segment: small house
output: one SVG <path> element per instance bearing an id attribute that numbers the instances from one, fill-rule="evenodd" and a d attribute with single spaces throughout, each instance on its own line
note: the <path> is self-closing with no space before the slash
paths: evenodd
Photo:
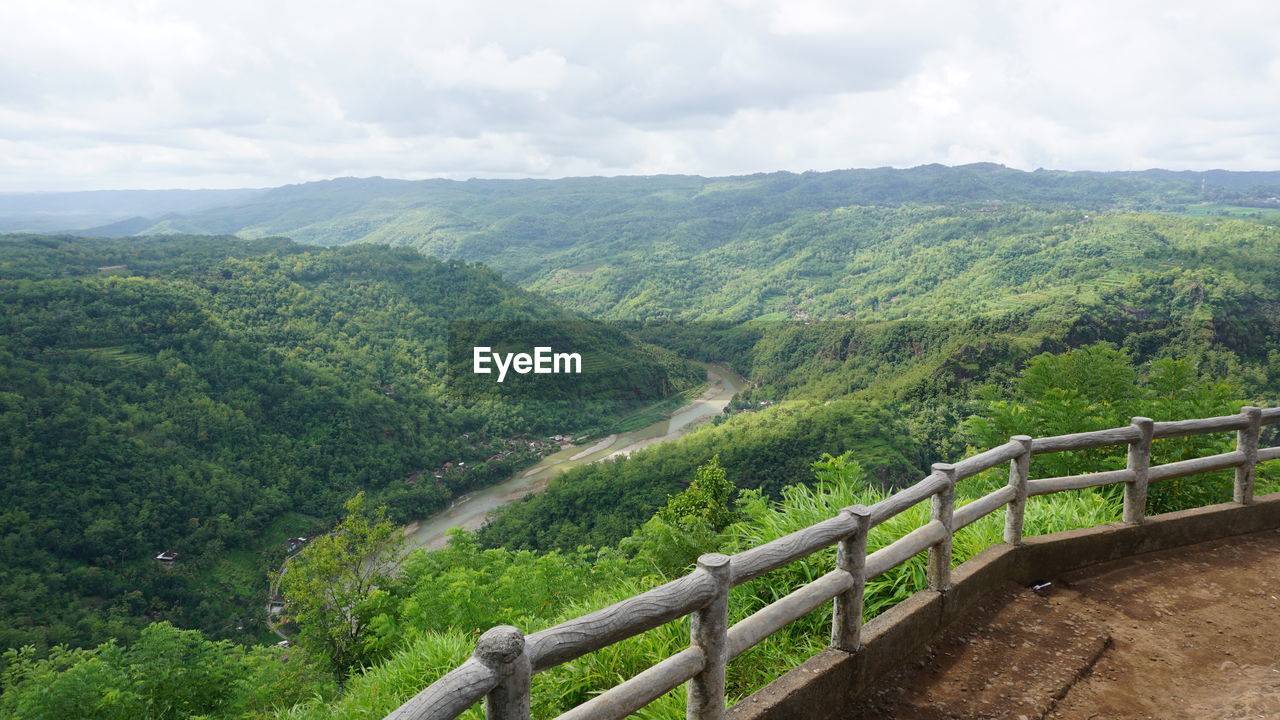
<path id="1" fill-rule="evenodd" d="M 163 570 L 168 571 L 174 567 L 175 561 L 179 554 L 175 551 L 167 550 L 159 553 L 154 556 L 154 560 Z"/>

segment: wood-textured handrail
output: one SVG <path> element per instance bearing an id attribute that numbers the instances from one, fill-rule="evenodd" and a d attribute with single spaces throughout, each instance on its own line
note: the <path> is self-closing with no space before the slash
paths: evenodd
<path id="1" fill-rule="evenodd" d="M 1028 480 L 1027 495 L 1036 496 L 1076 489 L 1082 489 L 1123 482 L 1129 482 L 1135 478 L 1135 472 L 1126 469 L 1068 476 Z"/>
<path id="2" fill-rule="evenodd" d="M 933 472 L 921 481 L 898 492 L 870 506 L 869 525 L 874 527 L 899 514 L 922 501 L 930 498 L 943 489 L 948 486 L 949 481 L 946 475 L 938 472 Z"/>
<path id="3" fill-rule="evenodd" d="M 935 520 L 908 533 L 896 541 L 868 555 L 864 570 L 866 578 L 870 580 L 905 562 L 917 554 L 940 542 L 946 534 L 946 530 L 942 522 Z"/>
<path id="4" fill-rule="evenodd" d="M 496 686 L 499 678 L 493 670 L 471 658 L 443 676 L 388 715 L 384 720 L 420 720 L 424 718 L 455 718 L 477 702 Z"/>
<path id="5" fill-rule="evenodd" d="M 1238 451 L 1225 453 L 1155 466 L 1151 467 L 1149 471 L 1149 480 L 1154 482 L 1239 466 L 1244 462 L 1245 458 L 1244 454 Z"/>
<path id="6" fill-rule="evenodd" d="M 857 522 L 845 513 L 731 556 L 732 575 L 731 585 L 736 586 L 803 558 L 817 551 L 830 547 L 839 540 L 846 537 L 857 528 Z"/>
<path id="7" fill-rule="evenodd" d="M 485 697 L 488 720 L 529 720 L 529 674 L 540 672 L 687 615 L 692 615 L 690 646 L 560 716 L 560 720 L 623 718 L 683 684 L 689 684 L 688 720 L 717 720 L 724 715 L 724 663 L 834 598 L 832 645 L 853 653 L 859 650 L 862 596 L 865 583 L 928 550 L 929 588 L 946 593 L 949 586 L 951 540 L 956 532 L 1006 506 L 1004 542 L 1021 543 L 1026 497 L 1119 483 L 1125 485 L 1125 523 L 1144 523 L 1148 483 L 1236 467 L 1235 502 L 1251 504 L 1256 463 L 1280 460 L 1280 447 L 1258 448 L 1261 426 L 1280 422 L 1280 407 L 1261 409 L 1247 405 L 1238 415 L 1163 422 L 1137 417 L 1126 427 L 1041 438 L 1021 436 L 953 464 L 935 464 L 930 475 L 870 506 L 846 507 L 836 516 L 732 556 L 705 554 L 692 572 L 649 591 L 525 637 L 515 628 L 503 626 L 484 633 L 473 656 L 388 715 L 386 720 L 451 720 Z M 839 546 L 836 568 L 728 628 L 727 590 L 833 546 Z M 1127 444 L 1126 469 L 1030 480 L 1032 455 Z M 1236 451 L 1150 466 L 1152 440 L 1232 430 L 1237 432 Z M 930 521 L 867 555 L 867 531 L 928 499 L 931 505 Z M 1009 484 L 958 508 L 953 505 L 956 483 L 1007 462 L 1009 466 Z"/>
<path id="8" fill-rule="evenodd" d="M 1216 417 L 1167 422 L 1154 422 L 1154 439 L 1188 436 L 1216 432 L 1224 432 L 1238 430 L 1247 426 L 1248 420 L 1242 414 Z"/>
<path id="9" fill-rule="evenodd" d="M 691 679 L 703 670 L 704 658 L 701 648 L 689 647 L 656 664 L 627 680 L 584 703 L 558 716 L 556 720 L 617 720 L 626 717 Z"/>
<path id="10" fill-rule="evenodd" d="M 1000 507 L 1009 503 L 1016 497 L 1016 491 L 1014 487 L 1007 485 L 1001 488 L 958 508 L 954 511 L 953 532 L 962 529 L 993 512 Z"/>
<path id="11" fill-rule="evenodd" d="M 1043 438 L 1037 438 L 1032 441 L 1032 454 L 1038 454 L 1094 448 L 1099 447 L 1127 444 L 1136 440 L 1138 436 L 1137 430 L 1130 426 L 1128 427 L 1086 432 Z"/>
<path id="12" fill-rule="evenodd" d="M 998 446 L 964 459 L 954 465 L 957 480 L 962 480 L 1011 460 L 1023 453 L 1024 449 L 1021 442 L 1011 439 L 1008 443 Z"/>
<path id="13" fill-rule="evenodd" d="M 735 658 L 788 624 L 806 615 L 852 587 L 854 583 L 853 577 L 843 570 L 837 569 L 779 599 L 736 624 L 729 631 L 729 658 Z"/>
<path id="14" fill-rule="evenodd" d="M 534 673 L 542 671 L 674 620 L 706 605 L 714 597 L 715 583 L 708 573 L 696 569 L 691 573 L 668 583 L 605 608 L 568 621 L 528 636 L 527 643 Z"/>

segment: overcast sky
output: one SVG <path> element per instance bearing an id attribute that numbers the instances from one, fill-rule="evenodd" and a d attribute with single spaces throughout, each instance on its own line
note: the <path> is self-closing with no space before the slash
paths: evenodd
<path id="1" fill-rule="evenodd" d="M 1280 169 L 1280 2 L 1174 1 L 967 2 L 677 1 L 496 2 L 417 0 L 402 2 L 41 0 L 0 4 L 0 190 L 268 186 L 347 175 L 413 178 L 526 177 L 671 173 L 722 174 L 992 161 L 1023 169 Z"/>

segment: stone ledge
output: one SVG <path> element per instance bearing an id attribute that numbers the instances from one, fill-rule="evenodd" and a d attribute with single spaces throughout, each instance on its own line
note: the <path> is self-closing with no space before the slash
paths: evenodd
<path id="1" fill-rule="evenodd" d="M 833 720 L 844 715 L 885 676 L 915 658 L 949 626 L 970 616 L 977 604 L 1010 582 L 1024 585 L 1054 579 L 1064 573 L 1116 559 L 1267 530 L 1280 529 L 1280 493 L 1260 497 L 1250 506 L 1227 503 L 1154 516 L 1139 526 L 1118 523 L 1027 538 L 1021 546 L 994 545 L 953 570 L 953 587 L 944 593 L 921 591 L 869 622 L 863 630 L 864 647 L 854 654 L 832 649 L 821 652 L 731 708 L 726 716 L 734 720 Z"/>

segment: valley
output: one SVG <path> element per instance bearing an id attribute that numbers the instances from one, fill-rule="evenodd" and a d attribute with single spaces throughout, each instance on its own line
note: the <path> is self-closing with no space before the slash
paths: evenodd
<path id="1" fill-rule="evenodd" d="M 1265 206 L 1272 175 L 1022 172 L 986 164 L 716 178 L 684 176 L 469 182 L 341 179 L 223 196 L 219 207 L 176 208 L 100 230 L 117 238 L 19 234 L 1 237 L 0 425 L 8 506 L 0 515 L 4 688 L 0 709 L 37 706 L 93 668 L 109 669 L 85 686 L 104 693 L 152 656 L 162 672 L 221 672 L 204 715 L 277 720 L 377 717 L 471 653 L 476 630 L 507 622 L 533 632 L 680 575 L 699 554 L 751 547 L 918 480 L 931 462 L 1001 443 L 1012 433 L 1064 434 L 1120 425 L 1131 416 L 1206 417 L 1274 403 L 1280 386 L 1280 236 Z M 534 713 L 550 717 L 688 642 L 687 628 L 665 626 L 603 655 L 540 677 Z M 741 698 L 826 641 L 812 617 L 742 657 L 729 677 L 729 695 Z M 1028 506 L 1028 526 L 1035 534 L 1107 522 L 1119 511 L 1114 495 L 1088 488 Z M 581 373 L 475 376 L 472 347 L 523 352 L 540 344 L 581 353 Z M 414 549 L 395 573 L 354 583 L 321 573 L 352 566 L 337 532 L 357 539 L 406 537 Z M 831 557 L 735 589 L 735 608 L 759 607 L 830 569 Z M 918 588 L 924 570 L 911 563 L 867 587 L 872 615 Z M 1152 493 L 1153 513 L 1216 498 L 1222 478 L 1212 476 Z M 1036 462 L 1045 475 L 1123 466 L 1124 457 L 1070 453 Z M 1222 450 L 1220 437 L 1157 444 L 1163 462 Z M 294 647 L 263 645 L 262 606 L 276 601 Z M 281 598 L 264 597 L 265 580 L 286 560 L 300 572 Z M 956 540 L 964 558 L 999 534 L 994 522 Z M 317 591 L 359 586 L 365 595 L 315 604 Z M 318 624 L 360 630 L 350 642 L 319 635 Z M 655 705 L 657 717 L 683 713 L 680 697 Z M 88 217 L 99 210 L 55 204 L 60 214 Z M 1277 471 L 1262 465 L 1259 487 L 1275 487 Z M 1002 481 L 980 477 L 973 493 Z"/>
<path id="2" fill-rule="evenodd" d="M 0 73 L 0 720 L 844 720 L 861 691 L 904 701 L 880 714 L 977 720 L 1007 696 L 1039 718 L 1084 688 L 1082 711 L 1166 706 L 1228 716 L 1262 697 L 1246 682 L 1244 705 L 1216 692 L 1144 706 L 1142 678 L 1160 665 L 1161 614 L 1188 658 L 1227 648 L 1203 614 L 1123 597 L 1107 630 L 1065 625 L 1046 647 L 1006 648 L 995 625 L 953 694 L 910 696 L 890 666 L 948 663 L 941 634 L 1016 586 L 1037 613 L 1063 601 L 1086 563 L 1280 527 L 1280 21 L 1280 4 L 906 2 L 413 3 L 64 1 L 6 4 Z M 1191 585 L 1192 594 L 1265 611 L 1267 589 Z M 1177 584 L 1137 554 L 1138 585 Z M 1032 641 L 1046 625 L 1023 611 L 1018 620 Z M 1084 663 L 1029 668 L 1054 654 Z M 1008 676 L 1005 690 L 973 683 Z"/>
<path id="3" fill-rule="evenodd" d="M 481 527 L 492 511 L 520 499 L 543 491 L 554 477 L 574 467 L 624 457 L 641 449 L 680 438 L 700 423 L 721 413 L 735 394 L 747 387 L 747 381 L 723 365 L 700 363 L 706 369 L 708 387 L 695 400 L 679 408 L 669 417 L 665 417 L 639 429 L 610 434 L 599 441 L 589 441 L 585 446 L 569 446 L 544 457 L 529 468 L 519 470 L 507 479 L 457 498 L 445 509 L 430 517 L 414 521 L 403 528 L 410 547 L 436 550 L 448 543 L 447 531 L 456 527 L 474 531 Z"/>

